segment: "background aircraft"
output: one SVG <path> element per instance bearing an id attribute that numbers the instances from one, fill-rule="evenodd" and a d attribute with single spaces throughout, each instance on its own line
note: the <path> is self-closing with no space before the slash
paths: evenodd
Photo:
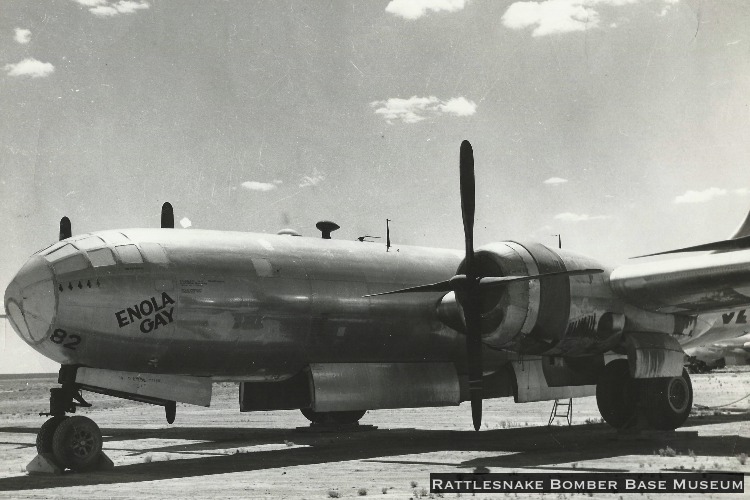
<path id="1" fill-rule="evenodd" d="M 101 432 L 88 417 L 65 415 L 86 404 L 82 391 L 90 391 L 164 406 L 168 422 L 174 422 L 176 402 L 209 406 L 213 381 L 239 381 L 241 411 L 299 408 L 313 423 L 355 423 L 368 409 L 451 405 L 470 400 L 475 429 L 480 429 L 482 398 L 513 396 L 518 403 L 595 394 L 603 418 L 615 428 L 675 429 L 684 423 L 692 405 L 692 390 L 681 345 L 710 335 L 715 324 L 723 336 L 745 326 L 741 319 L 750 300 L 747 294 L 747 222 L 729 240 L 678 251 L 714 250 L 709 255 L 609 268 L 585 256 L 535 243 L 505 241 L 474 248 L 473 230 L 475 205 L 474 160 L 471 144 L 464 140 L 460 153 L 460 190 L 466 252 L 403 246 L 396 253 L 376 244 L 329 239 L 332 222 L 320 223 L 323 239 L 218 231 L 175 231 L 172 205 L 164 204 L 160 229 L 113 230 L 73 236 L 69 219 L 61 219 L 59 241 L 31 256 L 5 291 L 5 306 L 14 329 L 31 347 L 61 364 L 59 386 L 51 391 L 49 416 L 36 437 L 39 456 L 64 468 L 85 470 L 101 464 Z"/>
<path id="2" fill-rule="evenodd" d="M 747 333 L 735 338 L 731 338 L 718 342 L 701 346 L 686 349 L 686 354 L 692 358 L 691 361 L 696 371 L 708 371 L 714 368 L 720 368 L 726 366 L 745 365 L 750 364 L 750 334 Z"/>

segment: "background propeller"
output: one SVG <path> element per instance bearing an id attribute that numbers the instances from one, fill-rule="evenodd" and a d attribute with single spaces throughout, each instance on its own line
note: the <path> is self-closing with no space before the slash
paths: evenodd
<path id="1" fill-rule="evenodd" d="M 161 228 L 174 228 L 174 218 L 173 207 L 169 202 L 165 202 L 162 206 L 161 213 Z M 59 226 L 59 241 L 72 237 L 72 229 L 70 220 L 66 215 L 60 219 Z"/>
<path id="2" fill-rule="evenodd" d="M 59 240 L 61 241 L 65 239 L 70 238 L 72 235 L 71 220 L 66 216 L 61 218 L 59 225 Z"/>
<path id="3" fill-rule="evenodd" d="M 172 205 L 168 202 L 166 202 L 162 205 L 161 214 L 161 228 L 174 228 L 174 214 Z"/>

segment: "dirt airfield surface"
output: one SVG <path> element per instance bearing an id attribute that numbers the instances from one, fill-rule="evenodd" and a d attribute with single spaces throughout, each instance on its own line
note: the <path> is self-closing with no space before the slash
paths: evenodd
<path id="1" fill-rule="evenodd" d="M 35 455 L 35 435 L 44 418 L 36 414 L 47 409 L 48 389 L 55 386 L 55 378 L 0 379 L 0 498 L 61 498 L 70 499 L 129 498 L 148 499 L 179 498 L 274 498 L 293 499 L 356 498 L 399 499 L 440 497 L 428 494 L 430 472 L 674 472 L 692 471 L 725 472 L 750 472 L 750 402 L 750 369 L 732 369 L 692 376 L 696 406 L 685 427 L 673 433 L 649 433 L 622 437 L 600 421 L 594 397 L 574 400 L 573 426 L 568 427 L 563 419 L 547 427 L 552 402 L 516 404 L 510 398 L 486 401 L 482 431 L 473 432 L 468 403 L 458 407 L 369 411 L 362 420 L 363 430 L 343 433 L 311 432 L 299 411 L 239 413 L 236 384 L 216 384 L 211 408 L 178 405 L 176 423 L 166 424 L 163 408 L 85 393 L 93 408 L 78 411 L 98 423 L 104 436 L 104 450 L 117 466 L 112 471 L 61 475 L 27 475 L 24 467 Z M 545 498 L 676 498 L 706 498 L 699 494 L 597 494 L 545 494 Z M 538 497 L 542 494 L 462 494 L 464 498 Z M 748 498 L 744 495 L 722 494 L 719 498 Z M 444 498 L 458 498 L 458 494 L 445 494 Z"/>

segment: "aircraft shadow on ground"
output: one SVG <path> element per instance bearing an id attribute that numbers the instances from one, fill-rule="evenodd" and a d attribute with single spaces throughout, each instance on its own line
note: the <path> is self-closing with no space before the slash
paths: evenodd
<path id="1" fill-rule="evenodd" d="M 210 475 L 356 460 L 397 464 L 420 464 L 434 466 L 436 471 L 445 472 L 447 467 L 468 471 L 485 468 L 525 469 L 542 468 L 546 469 L 555 464 L 605 459 L 629 455 L 650 455 L 666 445 L 685 454 L 691 449 L 697 456 L 726 456 L 729 450 L 750 450 L 750 438 L 733 435 L 719 436 L 698 436 L 696 432 L 654 433 L 628 438 L 621 438 L 605 424 L 541 427 L 472 431 L 440 431 L 405 429 L 336 433 L 303 432 L 292 429 L 276 429 L 197 427 L 160 429 L 104 428 L 105 452 L 109 441 L 117 448 L 116 442 L 151 438 L 192 440 L 200 442 L 133 450 L 134 454 L 161 452 L 200 454 L 205 451 L 205 456 L 118 466 L 111 471 L 44 476 L 40 475 L 0 478 L 0 491 L 42 489 L 103 484 L 113 484 Z M 412 459 L 405 456 L 442 451 L 473 451 L 499 454 L 452 463 Z M 689 427 L 719 423 L 746 421 L 748 416 L 722 415 L 688 420 Z M 284 448 L 226 455 L 217 455 L 208 451 L 287 443 Z M 0 433 L 37 432 L 29 427 L 0 427 Z M 598 471 L 603 469 L 582 465 L 577 471 Z"/>

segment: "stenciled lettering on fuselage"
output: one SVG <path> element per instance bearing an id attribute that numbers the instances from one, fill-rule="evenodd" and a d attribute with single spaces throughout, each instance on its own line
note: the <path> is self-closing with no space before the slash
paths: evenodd
<path id="1" fill-rule="evenodd" d="M 169 307 L 176 303 L 166 292 L 162 292 L 160 300 L 153 296 L 138 303 L 116 312 L 115 314 L 119 327 L 122 328 L 132 323 L 140 322 L 140 331 L 144 333 L 148 333 L 158 329 L 161 326 L 165 326 L 173 321 L 174 307 Z"/>
<path id="2" fill-rule="evenodd" d="M 736 324 L 746 324 L 748 319 L 746 315 L 746 310 L 741 310 L 737 312 L 731 312 L 722 314 L 723 324 L 727 325 L 733 322 Z"/>

